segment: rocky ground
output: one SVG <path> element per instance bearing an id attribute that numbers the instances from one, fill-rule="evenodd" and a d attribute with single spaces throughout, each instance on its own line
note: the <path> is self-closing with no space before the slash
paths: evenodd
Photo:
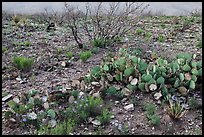
<path id="1" fill-rule="evenodd" d="M 201 60 L 202 58 L 202 48 L 197 47 L 198 42 L 201 40 L 202 34 L 202 17 L 196 17 L 192 24 L 182 32 L 176 31 L 175 26 L 179 27 L 188 17 L 177 17 L 179 18 L 162 16 L 163 17 L 147 17 L 139 23 L 139 27 L 145 32 L 138 35 L 135 31 L 128 38 L 128 43 L 119 44 L 114 47 L 102 49 L 85 62 L 82 62 L 79 58 L 78 53 L 85 49 L 78 49 L 73 39 L 70 35 L 70 31 L 62 26 L 58 26 L 55 31 L 47 32 L 45 30 L 45 24 L 39 24 L 30 20 L 31 24 L 28 30 L 17 29 L 12 25 L 12 21 L 7 18 L 2 18 L 2 46 L 6 48 L 6 52 L 2 52 L 2 97 L 11 96 L 8 100 L 2 101 L 2 134 L 31 134 L 26 131 L 21 129 L 15 121 L 12 123 L 4 118 L 3 112 L 8 108 L 7 101 L 22 93 L 34 89 L 39 90 L 42 95 L 53 90 L 56 86 L 62 86 L 64 90 L 70 90 L 72 81 L 79 79 L 88 73 L 90 69 L 97 65 L 99 65 L 108 53 L 117 54 L 119 47 L 128 46 L 132 48 L 142 48 L 145 56 L 149 53 L 156 52 L 158 56 L 163 56 L 172 59 L 177 53 L 182 52 L 196 53 Z M 105 99 L 106 105 L 110 105 L 110 110 L 114 113 L 110 122 L 107 126 L 100 126 L 100 128 L 92 123 L 86 124 L 82 124 L 71 134 L 129 134 L 133 135 L 146 134 L 157 134 L 161 135 L 172 134 L 202 134 L 202 109 L 193 110 L 189 109 L 185 114 L 180 121 L 173 121 L 166 112 L 166 106 L 156 101 L 153 96 L 136 91 L 130 98 L 123 98 L 122 100 L 110 99 Z M 26 73 L 22 73 L 13 66 L 12 59 L 14 55 L 22 55 L 28 57 L 33 57 L 35 61 L 31 71 Z M 142 108 L 142 107 L 145 102 L 153 102 L 157 107 L 157 113 L 161 119 L 161 124 L 158 126 L 152 126 L 148 121 Z M 75 54 L 72 62 L 67 63 L 66 51 L 71 51 Z M 31 45 L 27 47 L 26 46 L 15 44 L 26 40 L 30 41 Z M 166 39 L 162 42 L 158 42 L 157 38 L 160 33 L 165 35 Z M 201 91 L 195 91 L 196 98 L 202 102 L 201 97 Z M 153 34 L 150 40 L 145 39 L 146 32 L 150 32 Z M 130 110 L 126 110 L 125 106 L 133 104 L 133 108 Z M 87 49 L 91 49 L 91 45 L 87 45 Z"/>

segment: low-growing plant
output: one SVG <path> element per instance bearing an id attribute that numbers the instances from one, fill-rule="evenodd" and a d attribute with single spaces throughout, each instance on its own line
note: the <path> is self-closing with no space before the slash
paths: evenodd
<path id="1" fill-rule="evenodd" d="M 199 41 L 196 46 L 196 47 L 201 48 L 202 48 L 202 41 L 200 39 Z"/>
<path id="2" fill-rule="evenodd" d="M 145 103 L 143 107 L 143 108 L 146 112 L 147 116 L 151 116 L 155 114 L 156 112 L 156 106 L 153 104 L 149 103 Z"/>
<path id="3" fill-rule="evenodd" d="M 64 122 L 57 124 L 55 128 L 54 126 L 54 128 L 50 126 L 51 125 L 41 127 L 38 131 L 38 135 L 68 135 L 73 132 L 74 128 L 76 125 L 75 121 L 71 119 L 67 119 L 67 122 L 65 119 Z"/>
<path id="4" fill-rule="evenodd" d="M 21 19 L 20 16 L 16 15 L 15 14 L 12 18 L 12 19 L 15 24 L 19 23 Z"/>
<path id="5" fill-rule="evenodd" d="M 84 62 L 92 56 L 92 55 L 91 51 L 83 51 L 85 52 L 81 52 L 79 55 L 81 60 Z"/>
<path id="6" fill-rule="evenodd" d="M 102 124 L 107 124 L 111 119 L 112 113 L 107 110 L 109 109 L 105 109 L 103 110 L 101 115 L 96 117 L 101 123 Z"/>
<path id="7" fill-rule="evenodd" d="M 69 58 L 67 59 L 71 59 L 73 56 L 73 52 L 70 52 L 70 51 L 66 53 L 66 56 Z"/>
<path id="8" fill-rule="evenodd" d="M 62 53 L 63 49 L 59 47 L 57 49 L 57 53 L 58 55 Z"/>
<path id="9" fill-rule="evenodd" d="M 77 98 L 79 94 L 80 93 L 76 90 L 73 90 L 71 93 L 71 95 L 75 98 Z"/>
<path id="10" fill-rule="evenodd" d="M 180 119 L 185 113 L 186 112 L 183 107 L 179 102 L 175 102 L 169 101 L 170 105 L 168 109 L 167 108 L 168 113 L 170 116 L 172 118 L 176 120 Z"/>
<path id="11" fill-rule="evenodd" d="M 92 53 L 95 54 L 99 53 L 100 48 L 98 47 L 93 47 L 91 50 Z"/>
<path id="12" fill-rule="evenodd" d="M 106 46 L 105 40 L 103 39 L 97 38 L 99 39 L 94 39 L 92 42 L 93 46 L 103 48 Z"/>
<path id="13" fill-rule="evenodd" d="M 189 106 L 191 109 L 195 109 L 194 110 L 199 108 L 199 104 L 196 98 L 194 97 L 192 97 L 189 101 Z"/>
<path id="14" fill-rule="evenodd" d="M 31 45 L 31 42 L 27 41 L 26 40 L 23 44 L 28 47 Z"/>
<path id="15" fill-rule="evenodd" d="M 20 57 L 14 57 L 13 60 L 13 64 L 20 70 L 25 71 L 29 71 L 31 68 L 33 63 L 33 59 L 32 58 Z"/>
<path id="16" fill-rule="evenodd" d="M 157 115 L 153 115 L 149 117 L 149 122 L 153 125 L 157 126 L 160 125 L 160 117 Z"/>
<path id="17" fill-rule="evenodd" d="M 2 46 L 2 53 L 6 53 L 8 50 L 6 47 Z"/>
<path id="18" fill-rule="evenodd" d="M 164 42 L 165 40 L 165 36 L 161 34 L 159 34 L 158 39 L 159 42 Z"/>
<path id="19" fill-rule="evenodd" d="M 136 34 L 139 35 L 140 35 L 144 33 L 144 30 L 140 28 L 139 27 L 136 31 Z"/>

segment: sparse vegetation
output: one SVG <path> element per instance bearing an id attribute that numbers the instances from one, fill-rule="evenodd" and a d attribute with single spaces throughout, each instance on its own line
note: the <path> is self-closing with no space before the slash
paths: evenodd
<path id="1" fill-rule="evenodd" d="M 73 56 L 74 55 L 72 51 L 71 53 L 70 51 L 66 53 L 66 56 L 69 58 L 67 59 L 71 59 Z"/>
<path id="2" fill-rule="evenodd" d="M 45 13 L 30 15 L 19 14 L 15 15 L 2 13 L 2 86 L 2 130 L 2 134 L 32 134 L 45 135 L 114 134 L 202 134 L 200 130 L 202 123 L 199 121 L 202 119 L 201 110 L 202 103 L 200 102 L 202 85 L 202 42 L 201 38 L 202 26 L 202 17 L 196 14 L 191 16 L 167 16 L 163 15 L 155 16 L 150 13 L 146 13 L 152 16 L 142 16 L 145 5 L 128 2 L 124 4 L 122 9 L 119 8 L 120 3 L 109 3 L 104 10 L 104 4 L 99 2 L 94 8 L 87 4 L 84 11 L 74 7 L 69 6 L 69 3 L 65 3 L 65 9 L 62 13 L 55 11 L 45 10 Z M 178 125 L 173 119 L 177 120 L 182 118 L 184 125 Z M 192 123 L 189 122 L 188 114 L 191 118 Z M 45 31 L 51 28 L 53 31 Z M 185 113 L 190 108 L 189 113 Z M 184 114 L 188 116 L 183 117 Z"/>
<path id="3" fill-rule="evenodd" d="M 174 103 L 170 101 L 169 100 L 170 104 L 170 105 L 168 109 L 168 113 L 170 116 L 172 118 L 176 120 L 180 119 L 185 113 L 186 112 L 183 107 L 179 102 L 174 102 Z"/>
<path id="4" fill-rule="evenodd" d="M 27 71 L 31 69 L 33 63 L 33 59 L 24 57 L 14 57 L 13 59 L 13 63 L 15 66 L 16 67 L 20 70 L 25 71 Z"/>
<path id="5" fill-rule="evenodd" d="M 79 54 L 81 60 L 84 62 L 92 56 L 92 55 L 91 51 L 84 51 Z"/>
<path id="6" fill-rule="evenodd" d="M 196 98 L 194 97 L 193 97 L 189 100 L 189 104 L 190 108 L 194 110 L 199 108 L 200 107 Z"/>

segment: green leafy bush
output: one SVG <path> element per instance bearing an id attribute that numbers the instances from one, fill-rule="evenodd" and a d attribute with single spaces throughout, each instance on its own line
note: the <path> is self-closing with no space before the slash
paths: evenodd
<path id="1" fill-rule="evenodd" d="M 14 57 L 13 60 L 14 65 L 20 70 L 25 71 L 27 71 L 31 69 L 33 63 L 33 59 L 32 58 L 20 57 Z"/>
<path id="2" fill-rule="evenodd" d="M 92 56 L 92 55 L 91 51 L 85 51 L 83 52 L 82 52 L 78 55 L 80 55 L 80 59 L 84 62 Z"/>

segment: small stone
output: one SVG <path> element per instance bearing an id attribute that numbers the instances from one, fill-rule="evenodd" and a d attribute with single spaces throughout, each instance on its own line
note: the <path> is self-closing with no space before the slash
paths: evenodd
<path id="1" fill-rule="evenodd" d="M 155 91 L 157 89 L 157 85 L 155 84 L 151 84 L 149 87 L 149 88 L 151 91 Z"/>
<path id="2" fill-rule="evenodd" d="M 78 89 L 80 85 L 80 81 L 78 80 L 72 80 L 72 87 L 78 87 Z"/>
<path id="3" fill-rule="evenodd" d="M 21 80 L 22 82 L 22 79 L 18 77 L 15 79 L 20 82 Z"/>
<path id="4" fill-rule="evenodd" d="M 101 122 L 99 120 L 95 120 L 91 122 L 93 124 L 99 126 L 101 125 Z"/>
<path id="5" fill-rule="evenodd" d="M 111 119 L 114 119 L 116 117 L 113 115 L 111 115 Z"/>
<path id="6" fill-rule="evenodd" d="M 3 103 L 4 102 L 11 98 L 13 95 L 11 94 L 8 95 L 2 98 Z"/>
<path id="7" fill-rule="evenodd" d="M 128 99 L 126 98 L 124 98 L 120 101 L 123 103 Z"/>
<path id="8" fill-rule="evenodd" d="M 188 92 L 187 93 L 187 89 L 184 87 L 179 87 L 179 93 L 180 91 L 181 95 L 186 96 Z"/>
<path id="9" fill-rule="evenodd" d="M 69 102 L 70 104 L 74 103 L 75 99 L 74 96 L 70 96 L 69 98 Z"/>
<path id="10" fill-rule="evenodd" d="M 157 100 L 161 99 L 159 98 L 163 96 L 162 95 L 160 91 L 159 93 L 155 93 L 154 96 L 155 99 Z"/>
<path id="11" fill-rule="evenodd" d="M 132 91 L 127 88 L 124 88 L 120 91 L 126 96 L 130 96 L 131 95 L 133 91 Z"/>
<path id="12" fill-rule="evenodd" d="M 66 62 L 64 61 L 62 61 L 61 66 L 66 67 Z"/>
<path id="13" fill-rule="evenodd" d="M 118 104 L 119 102 L 120 101 L 115 101 L 115 104 Z"/>
<path id="14" fill-rule="evenodd" d="M 91 84 L 95 86 L 97 86 L 101 84 L 98 82 L 92 82 Z"/>
<path id="15" fill-rule="evenodd" d="M 95 98 L 100 97 L 100 93 L 98 92 L 96 93 L 95 94 L 94 92 L 93 97 L 97 97 Z"/>
<path id="16" fill-rule="evenodd" d="M 13 118 L 8 119 L 13 122 L 15 122 L 17 121 Z"/>
<path id="17" fill-rule="evenodd" d="M 134 105 L 132 104 L 130 104 L 124 107 L 124 109 L 128 111 L 134 110 Z"/>
<path id="18" fill-rule="evenodd" d="M 15 97 L 13 100 L 14 102 L 18 104 L 20 101 L 18 97 Z"/>
<path id="19" fill-rule="evenodd" d="M 136 85 L 138 83 L 138 79 L 136 78 L 132 79 L 132 80 L 130 84 L 132 85 Z"/>
<path id="20" fill-rule="evenodd" d="M 46 101 L 43 105 L 44 108 L 47 109 L 49 108 L 49 103 L 47 102 Z"/>
<path id="21" fill-rule="evenodd" d="M 84 92 L 80 92 L 78 97 L 81 98 L 84 96 Z"/>

